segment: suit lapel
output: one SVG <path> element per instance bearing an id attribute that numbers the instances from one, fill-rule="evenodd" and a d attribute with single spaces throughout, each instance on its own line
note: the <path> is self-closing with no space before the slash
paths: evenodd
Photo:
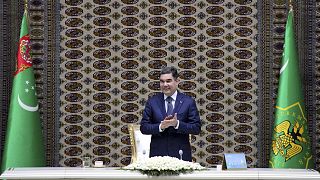
<path id="1" fill-rule="evenodd" d="M 183 103 L 183 95 L 182 94 L 178 92 L 176 100 L 175 105 L 173 112 L 176 113 L 178 113 Z"/>
<path id="2" fill-rule="evenodd" d="M 165 102 L 163 93 L 160 93 L 160 95 L 158 99 L 159 101 L 161 113 L 163 117 L 162 119 L 164 119 L 166 116 Z"/>
<path id="3" fill-rule="evenodd" d="M 183 103 L 183 94 L 182 94 L 178 92 L 176 100 L 174 110 L 173 108 L 173 113 L 178 113 Z M 166 116 L 165 102 L 163 93 L 160 93 L 159 98 L 158 96 L 158 101 L 160 105 L 160 110 L 163 117 L 162 119 L 164 119 Z"/>

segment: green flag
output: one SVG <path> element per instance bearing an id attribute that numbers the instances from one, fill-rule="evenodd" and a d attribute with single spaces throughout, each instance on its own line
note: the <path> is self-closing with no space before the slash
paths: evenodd
<path id="1" fill-rule="evenodd" d="M 296 47 L 295 40 L 293 17 L 293 10 L 291 9 L 288 14 L 285 35 L 284 51 L 281 64 L 279 85 L 276 108 L 275 111 L 275 120 L 273 128 L 272 147 L 270 157 L 269 166 L 273 168 L 290 168 L 311 169 L 314 167 L 308 131 L 308 122 L 306 118 L 305 107 L 300 75 L 299 68 L 298 52 Z"/>
<path id="2" fill-rule="evenodd" d="M 17 58 L 17 70 L 14 77 L 9 112 L 5 144 L 2 161 L 1 172 L 10 167 L 30 167 L 45 166 L 45 157 L 44 146 L 38 107 L 39 107 L 36 92 L 34 74 L 32 66 L 32 60 L 30 54 L 30 39 L 28 31 L 27 16 L 27 12 L 25 11 L 22 21 L 19 44 Z"/>

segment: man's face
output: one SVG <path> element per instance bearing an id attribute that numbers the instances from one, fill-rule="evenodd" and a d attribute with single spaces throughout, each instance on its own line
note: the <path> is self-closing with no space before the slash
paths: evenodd
<path id="1" fill-rule="evenodd" d="M 168 96 L 171 96 L 177 89 L 178 84 L 179 80 L 178 79 L 174 79 L 171 73 L 169 74 L 162 74 L 160 77 L 160 88 L 163 93 Z"/>

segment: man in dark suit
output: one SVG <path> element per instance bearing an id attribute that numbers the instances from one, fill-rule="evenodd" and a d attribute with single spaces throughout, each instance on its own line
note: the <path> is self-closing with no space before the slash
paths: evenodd
<path id="1" fill-rule="evenodd" d="M 199 114 L 194 100 L 190 97 L 178 91 L 177 89 L 179 81 L 177 69 L 174 67 L 166 67 L 161 70 L 160 79 L 160 88 L 162 92 L 155 95 L 147 101 L 142 117 L 140 129 L 143 134 L 151 134 L 150 152 L 149 157 L 158 156 L 169 156 L 178 158 L 187 161 L 192 161 L 191 147 L 189 140 L 189 134 L 199 134 L 201 130 L 201 124 Z"/>

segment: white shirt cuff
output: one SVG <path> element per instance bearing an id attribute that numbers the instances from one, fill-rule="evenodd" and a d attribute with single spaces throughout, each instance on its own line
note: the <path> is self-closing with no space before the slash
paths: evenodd
<path id="1" fill-rule="evenodd" d="M 163 130 L 161 128 L 161 122 L 159 125 L 159 132 L 163 132 Z"/>
<path id="2" fill-rule="evenodd" d="M 179 120 L 177 120 L 177 125 L 173 128 L 178 129 L 179 127 Z"/>

